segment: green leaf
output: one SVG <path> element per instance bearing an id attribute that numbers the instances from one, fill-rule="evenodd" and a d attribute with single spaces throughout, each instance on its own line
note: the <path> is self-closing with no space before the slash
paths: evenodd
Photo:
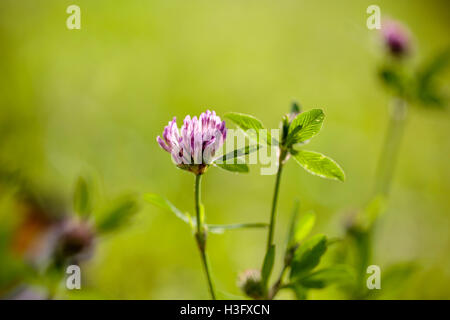
<path id="1" fill-rule="evenodd" d="M 89 186 L 87 182 L 83 177 L 79 177 L 76 183 L 74 194 L 74 211 L 81 216 L 86 216 L 90 214 L 92 210 L 91 192 Z"/>
<path id="2" fill-rule="evenodd" d="M 221 164 L 219 163 L 215 163 L 216 166 L 220 168 L 231 172 L 240 173 L 248 173 L 249 171 L 249 167 L 245 164 L 229 164 L 225 163 Z"/>
<path id="3" fill-rule="evenodd" d="M 268 227 L 268 223 L 240 223 L 242 224 L 238 224 L 218 225 L 207 225 L 209 231 L 213 233 L 220 234 L 228 230 L 244 229 L 253 228 L 264 228 Z"/>
<path id="4" fill-rule="evenodd" d="M 308 140 L 315 136 L 321 129 L 325 115 L 321 109 L 313 109 L 308 111 L 298 114 L 291 123 L 286 141 L 286 145 L 288 146 Z"/>
<path id="5" fill-rule="evenodd" d="M 291 269 L 290 276 L 291 280 L 298 278 L 307 273 L 316 267 L 319 263 L 322 256 L 325 252 L 327 248 L 327 238 L 323 235 L 316 235 L 302 244 L 296 251 L 293 258 L 291 265 Z"/>
<path id="6" fill-rule="evenodd" d="M 256 141 L 258 143 L 262 142 L 271 145 L 271 140 L 270 133 L 271 132 L 267 131 L 267 137 L 260 137 L 261 131 L 265 129 L 261 121 L 250 115 L 239 113 L 235 113 L 234 112 L 225 114 L 225 117 L 229 119 L 235 123 L 239 128 L 243 130 L 246 135 L 251 139 Z"/>
<path id="7" fill-rule="evenodd" d="M 349 252 L 358 277 L 358 287 L 362 287 L 365 288 L 364 278 L 367 276 L 366 271 L 367 267 L 370 263 L 372 252 L 373 243 L 372 242 L 372 231 L 374 231 L 370 229 L 368 230 L 362 229 L 358 226 L 352 226 L 347 229 L 347 234 L 351 250 Z"/>
<path id="8" fill-rule="evenodd" d="M 325 268 L 312 273 L 298 280 L 298 283 L 307 288 L 316 288 L 318 289 L 323 288 L 332 284 L 352 284 L 355 280 L 355 275 L 348 266 L 344 265 L 337 265 L 331 267 Z"/>
<path id="9" fill-rule="evenodd" d="M 286 249 L 290 249 L 290 246 L 293 241 L 292 242 L 293 236 L 294 238 L 296 224 L 300 206 L 300 202 L 297 200 L 295 200 L 291 215 L 291 219 L 290 224 L 288 235 L 286 241 Z"/>
<path id="10" fill-rule="evenodd" d="M 412 273 L 416 272 L 418 269 L 418 264 L 414 261 L 410 261 L 408 262 L 402 262 L 389 266 L 383 275 L 383 287 L 386 288 L 389 284 L 389 287 L 393 289 L 405 285 L 405 282 L 408 282 Z"/>
<path id="11" fill-rule="evenodd" d="M 405 86 L 404 82 L 405 82 L 404 76 L 395 68 L 391 66 L 384 66 L 379 72 L 379 76 L 381 80 L 385 85 L 391 89 L 397 94 L 402 96 L 405 90 Z"/>
<path id="12" fill-rule="evenodd" d="M 297 133 L 303 128 L 301 126 L 297 126 L 292 132 L 287 135 L 286 139 L 285 144 L 287 147 L 291 147 L 292 145 L 297 143 L 296 140 Z M 289 131 L 289 126 L 288 129 Z"/>
<path id="13" fill-rule="evenodd" d="M 306 300 L 307 298 L 307 289 L 301 286 L 301 285 L 295 284 L 297 285 L 293 285 L 289 286 L 293 291 L 297 300 Z"/>
<path id="14" fill-rule="evenodd" d="M 149 193 L 144 195 L 144 199 L 148 202 L 162 209 L 169 211 L 173 213 L 180 219 L 187 223 L 190 223 L 190 219 L 187 215 L 183 213 L 170 202 L 166 199 L 156 194 Z"/>
<path id="15" fill-rule="evenodd" d="M 218 161 L 220 163 L 229 163 L 228 161 L 250 154 L 256 151 L 260 148 L 260 145 L 251 145 L 243 148 L 237 149 L 224 155 L 218 159 L 214 162 Z M 234 161 L 230 162 L 233 163 L 233 162 Z"/>
<path id="16" fill-rule="evenodd" d="M 418 271 L 418 266 L 416 262 L 412 261 L 408 262 L 402 262 L 395 264 L 383 269 L 382 274 L 382 280 L 381 282 L 382 290 L 368 290 L 368 298 L 389 299 L 395 299 L 404 292 L 408 292 L 407 290 L 411 285 L 410 280 L 414 273 Z"/>
<path id="17" fill-rule="evenodd" d="M 444 70 L 450 60 L 450 50 L 446 49 L 438 54 L 434 57 L 421 68 L 417 75 L 417 91 L 416 93 L 417 97 L 422 104 L 426 106 L 431 106 L 444 107 L 446 102 L 445 97 L 441 94 L 439 89 L 436 83 L 438 75 Z"/>
<path id="18" fill-rule="evenodd" d="M 104 233 L 112 231 L 120 227 L 126 223 L 138 210 L 138 205 L 134 197 L 130 196 L 125 196 L 117 199 L 111 204 L 106 208 L 97 220 L 97 228 L 100 232 Z"/>
<path id="19" fill-rule="evenodd" d="M 380 216 L 385 212 L 387 205 L 387 200 L 385 195 L 381 194 L 376 196 L 372 199 L 370 201 L 367 205 L 356 217 L 357 221 L 357 225 L 365 230 L 370 230 L 370 229 L 378 218 Z"/>
<path id="20" fill-rule="evenodd" d="M 268 281 L 273 268 L 275 256 L 275 245 L 271 245 L 265 256 L 261 274 L 261 282 L 264 288 L 265 288 Z"/>
<path id="21" fill-rule="evenodd" d="M 424 85 L 419 88 L 418 93 L 418 98 L 421 104 L 426 107 L 431 107 L 444 108 L 447 102 L 447 100 L 437 89 L 434 85 Z"/>
<path id="22" fill-rule="evenodd" d="M 293 238 L 294 242 L 297 243 L 301 242 L 302 240 L 306 238 L 314 226 L 316 219 L 316 214 L 312 211 L 308 211 L 300 217 L 296 225 Z"/>
<path id="23" fill-rule="evenodd" d="M 342 169 L 335 161 L 320 153 L 304 150 L 292 150 L 291 153 L 298 164 L 311 174 L 330 179 L 344 181 L 345 179 L 345 175 Z"/>
<path id="24" fill-rule="evenodd" d="M 0 272 L 0 288 L 7 288 L 16 283 L 20 283 L 26 281 L 35 281 L 38 279 L 42 278 L 35 269 L 20 256 L 9 247 L 11 243 L 13 234 L 12 230 L 4 225 L 4 219 L 0 225 L 0 259 L 1 263 Z M 6 296 L 2 294 L 2 298 L 6 298 Z"/>

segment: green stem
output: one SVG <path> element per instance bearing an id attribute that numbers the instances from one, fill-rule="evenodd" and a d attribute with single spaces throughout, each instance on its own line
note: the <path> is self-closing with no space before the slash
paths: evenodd
<path id="1" fill-rule="evenodd" d="M 197 222 L 197 233 L 200 234 L 202 230 L 201 207 L 200 209 L 201 199 L 201 191 L 200 193 L 201 185 L 201 181 L 202 175 L 196 175 L 195 182 L 195 206 Z"/>
<path id="2" fill-rule="evenodd" d="M 404 130 L 407 111 L 408 106 L 406 101 L 401 98 L 397 98 L 392 101 L 389 112 L 389 121 L 383 146 L 379 157 L 379 161 L 375 180 L 374 197 L 381 195 L 387 197 L 389 193 L 393 178 L 397 159 L 401 143 Z M 352 231 L 352 237 L 358 253 L 357 268 L 358 283 L 361 283 L 356 287 L 352 299 L 363 299 L 367 289 L 363 285 L 366 274 L 366 267 L 371 263 L 373 246 L 372 239 L 374 225 L 370 229 L 362 231 L 356 230 Z"/>
<path id="3" fill-rule="evenodd" d="M 279 151 L 280 153 L 278 161 L 278 168 L 276 177 L 275 188 L 273 197 L 271 213 L 269 227 L 269 231 L 268 235 L 266 251 L 265 255 L 266 257 L 273 243 L 273 238 L 275 223 L 275 218 L 278 199 L 279 190 L 284 159 L 285 159 L 287 152 L 280 148 Z M 267 293 L 267 285 L 266 283 L 264 289 Z M 271 270 L 269 272 L 268 279 L 270 278 Z M 264 261 L 262 267 L 264 269 Z M 261 271 L 262 273 L 262 268 Z"/>
<path id="4" fill-rule="evenodd" d="M 202 262 L 205 272 L 207 280 L 210 293 L 213 300 L 216 300 L 216 296 L 215 294 L 214 287 L 210 271 L 207 254 L 206 253 L 206 239 L 207 233 L 203 226 L 203 218 L 201 215 L 201 180 L 202 174 L 197 174 L 195 181 L 195 206 L 197 221 L 197 232 L 195 236 L 201 256 Z"/>
<path id="5" fill-rule="evenodd" d="M 269 300 L 273 300 L 276 295 L 281 288 L 282 287 L 283 277 L 287 269 L 288 265 L 284 264 L 283 269 L 281 271 L 278 279 L 269 291 L 268 298 Z"/>
<path id="6" fill-rule="evenodd" d="M 376 178 L 375 195 L 381 194 L 386 196 L 389 192 L 393 176 L 396 162 L 402 139 L 405 123 L 407 108 L 407 103 L 402 98 L 398 98 L 393 101 L 393 105 L 391 106 L 389 123 L 383 147 L 381 151 Z"/>
<path id="7" fill-rule="evenodd" d="M 283 278 L 289 266 L 290 266 L 295 252 L 298 247 L 298 245 L 289 246 L 289 244 L 285 252 L 284 259 L 283 267 L 279 275 L 278 279 L 270 289 L 268 292 L 268 297 L 266 297 L 270 300 L 273 300 L 276 295 L 279 291 L 279 290 L 283 288 L 284 284 L 283 283 Z M 296 215 L 295 213 L 294 216 Z"/>
<path id="8" fill-rule="evenodd" d="M 209 267 L 208 258 L 205 250 L 200 250 L 201 254 L 202 261 L 205 271 L 208 283 L 209 290 L 212 298 L 212 300 L 216 300 L 216 297 L 213 283 Z"/>
<path id="9" fill-rule="evenodd" d="M 280 183 L 283 165 L 282 163 L 283 159 L 282 157 L 283 153 L 280 149 L 280 154 L 276 179 L 272 205 L 268 236 L 266 252 L 268 251 L 273 243 L 273 236 L 275 224 L 275 218 L 277 205 L 279 190 Z"/>

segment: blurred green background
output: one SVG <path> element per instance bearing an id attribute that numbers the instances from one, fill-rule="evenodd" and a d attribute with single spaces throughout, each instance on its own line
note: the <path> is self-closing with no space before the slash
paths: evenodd
<path id="1" fill-rule="evenodd" d="M 381 58 L 376 31 L 368 31 L 366 8 L 372 4 L 380 5 L 382 18 L 391 16 L 405 23 L 414 35 L 416 57 L 424 58 L 449 44 L 450 8 L 448 1 L 297 1 L 237 0 L 103 1 L 31 1 L 1 0 L 0 8 L 0 164 L 10 170 L 18 170 L 39 188 L 62 196 L 70 207 L 74 181 L 81 172 L 95 172 L 101 179 L 103 188 L 110 197 L 129 190 L 140 195 L 146 192 L 160 193 L 183 210 L 193 212 L 193 175 L 174 168 L 168 154 L 160 149 L 155 139 L 174 115 L 181 121 L 186 114 L 197 115 L 209 107 L 221 115 L 230 111 L 253 114 L 274 129 L 294 98 L 306 109 L 322 107 L 326 115 L 323 131 L 307 148 L 328 154 L 341 164 L 348 176 L 345 183 L 323 180 L 307 174 L 292 161 L 287 165 L 282 183 L 275 240 L 283 241 L 294 199 L 301 199 L 302 210 L 313 209 L 319 214 L 315 231 L 339 237 L 349 213 L 365 204 L 372 190 L 376 165 L 387 123 L 389 96 L 377 80 L 376 71 Z M 396 298 L 450 298 L 450 222 L 449 117 L 447 111 L 411 109 L 399 159 L 388 210 L 376 235 L 375 262 L 382 267 L 399 261 L 414 260 L 420 263 L 420 270 L 408 282 L 410 288 Z M 173 299 L 209 298 L 198 252 L 190 230 L 172 215 L 142 202 L 142 209 L 127 228 L 101 242 L 93 259 L 83 265 L 83 291 L 67 295 L 74 298 Z M 210 170 L 204 179 L 203 199 L 209 223 L 260 222 L 268 220 L 275 176 L 260 176 L 258 167 L 252 167 L 249 175 L 236 175 L 217 169 Z M 208 246 L 213 273 L 219 290 L 240 295 L 236 282 L 238 273 L 248 268 L 259 268 L 264 255 L 266 231 L 249 230 L 210 236 Z M 66 7 L 75 3 L 81 7 L 81 30 L 68 30 Z M 10 228 L 16 218 L 14 211 L 1 206 L 0 217 L 1 228 Z M 315 298 L 340 298 L 333 289 L 314 293 Z M 448 70 L 442 78 L 448 92 L 450 76 Z"/>

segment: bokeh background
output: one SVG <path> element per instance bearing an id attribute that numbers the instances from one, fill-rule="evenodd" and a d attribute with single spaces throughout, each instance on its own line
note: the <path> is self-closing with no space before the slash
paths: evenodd
<path id="1" fill-rule="evenodd" d="M 282 183 L 275 240 L 283 241 L 294 199 L 300 199 L 302 210 L 314 209 L 319 217 L 314 231 L 340 236 L 348 214 L 366 204 L 372 190 L 376 165 L 387 125 L 389 96 L 377 79 L 376 71 L 382 56 L 375 31 L 368 30 L 366 8 L 372 4 L 380 5 L 382 17 L 394 17 L 408 25 L 414 37 L 417 61 L 449 45 L 450 7 L 448 1 L 351 1 L 237 0 L 103 1 L 31 1 L 1 0 L 0 5 L 0 161 L 3 170 L 17 170 L 37 189 L 60 199 L 70 211 L 74 182 L 79 174 L 87 172 L 96 176 L 107 197 L 130 191 L 142 196 L 145 192 L 160 193 L 183 210 L 193 212 L 193 176 L 174 167 L 168 154 L 160 149 L 154 139 L 173 116 L 197 115 L 209 107 L 220 115 L 232 111 L 252 114 L 274 129 L 295 98 L 305 109 L 322 107 L 326 115 L 323 131 L 307 148 L 328 154 L 341 164 L 348 176 L 345 183 L 323 180 L 308 174 L 293 162 L 288 163 Z M 450 219 L 449 120 L 448 111 L 411 108 L 394 180 L 388 209 L 376 234 L 374 262 L 382 267 L 397 262 L 415 260 L 421 268 L 408 281 L 408 287 L 395 298 L 450 298 Z M 98 243 L 94 257 L 82 266 L 83 290 L 63 293 L 68 298 L 164 299 L 202 299 L 208 296 L 197 249 L 190 230 L 172 215 L 142 202 L 140 210 L 128 227 Z M 237 175 L 216 169 L 210 170 L 204 180 L 203 200 L 209 223 L 260 222 L 268 220 L 275 176 L 261 176 L 256 165 L 248 175 Z M 249 230 L 210 236 L 208 246 L 213 273 L 219 290 L 240 296 L 236 283 L 238 273 L 248 268 L 259 268 L 264 255 L 266 231 Z M 8 202 L 8 186 L 0 189 L 1 251 L 8 248 L 8 235 L 22 219 Z M 75 3 L 81 7 L 81 30 L 68 30 L 66 7 Z M 339 293 L 332 289 L 313 293 L 315 298 L 340 298 Z M 9 276 L 5 269 L 11 257 L 3 254 L 0 263 L 5 283 Z M 450 75 L 448 71 L 440 79 L 448 93 Z"/>

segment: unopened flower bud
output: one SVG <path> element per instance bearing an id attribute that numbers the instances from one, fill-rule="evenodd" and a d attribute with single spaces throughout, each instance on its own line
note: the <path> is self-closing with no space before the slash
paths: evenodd
<path id="1" fill-rule="evenodd" d="M 387 21 L 383 23 L 382 30 L 383 39 L 386 47 L 393 56 L 397 57 L 401 57 L 407 55 L 410 51 L 411 43 L 409 31 L 403 25 L 398 22 L 394 21 Z"/>
<path id="2" fill-rule="evenodd" d="M 291 112 L 290 110 L 289 117 L 290 121 L 292 121 L 300 112 L 301 114 L 301 107 L 297 102 L 293 102 L 291 108 Z"/>
<path id="3" fill-rule="evenodd" d="M 290 112 L 283 117 L 281 125 L 282 135 L 282 142 L 285 142 L 287 137 L 288 137 L 290 126 L 292 122 L 301 112 L 301 107 L 298 103 L 294 101 L 291 107 Z"/>
<path id="4" fill-rule="evenodd" d="M 260 299 L 264 296 L 264 292 L 261 281 L 261 274 L 259 270 L 253 269 L 249 269 L 240 274 L 238 282 L 238 285 L 245 294 L 250 297 L 256 299 Z"/>
<path id="5" fill-rule="evenodd" d="M 81 221 L 71 220 L 63 223 L 61 232 L 59 237 L 58 246 L 58 253 L 61 257 L 66 259 L 76 257 L 74 256 L 80 257 L 87 258 L 90 254 L 92 250 L 95 236 L 94 232 L 91 227 L 88 223 Z"/>

